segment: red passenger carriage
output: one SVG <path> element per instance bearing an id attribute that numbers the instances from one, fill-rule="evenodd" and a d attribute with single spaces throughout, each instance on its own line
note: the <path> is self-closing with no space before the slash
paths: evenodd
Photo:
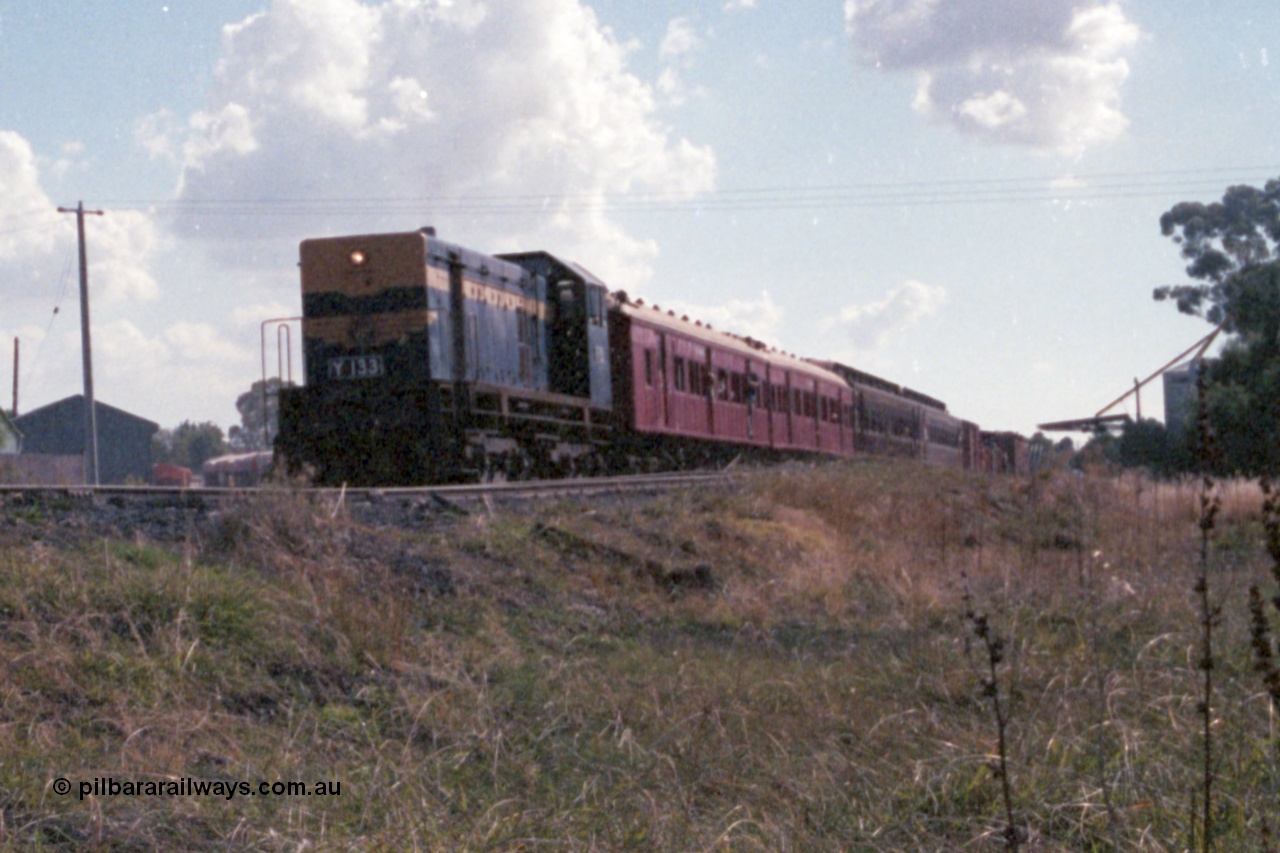
<path id="1" fill-rule="evenodd" d="M 769 348 L 760 342 L 716 331 L 709 326 L 617 296 L 610 316 L 616 417 L 620 434 L 632 436 L 630 454 L 662 452 L 712 460 L 755 448 L 779 451 L 849 453 L 853 452 L 852 393 L 839 376 L 819 366 Z"/>

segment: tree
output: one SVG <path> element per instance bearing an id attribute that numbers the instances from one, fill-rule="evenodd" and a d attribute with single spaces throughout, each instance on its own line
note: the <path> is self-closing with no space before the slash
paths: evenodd
<path id="1" fill-rule="evenodd" d="M 274 377 L 264 381 L 255 381 L 248 392 L 240 395 L 236 401 L 236 407 L 241 417 L 241 424 L 230 428 L 228 432 L 231 445 L 235 450 L 246 451 L 271 449 L 278 431 L 278 392 L 283 387 L 291 387 L 293 383 L 285 383 Z"/>
<path id="2" fill-rule="evenodd" d="M 229 449 L 221 428 L 213 422 L 196 423 L 184 420 L 179 426 L 173 429 L 160 429 L 153 438 L 153 460 L 185 467 L 196 471 L 207 459 L 227 453 Z"/>
<path id="3" fill-rule="evenodd" d="M 1256 474 L 1280 472 L 1280 447 L 1276 444 L 1280 431 L 1280 350 L 1274 333 L 1267 335 L 1251 329 L 1243 332 L 1228 342 L 1218 358 L 1208 369 L 1204 404 L 1216 445 L 1216 458 L 1213 466 L 1220 474 Z M 1200 440 L 1194 428 L 1188 431 L 1193 452 L 1201 455 Z M 1270 323 L 1258 322 L 1259 326 L 1280 326 L 1280 307 Z M 1280 291 L 1280 270 L 1271 286 Z"/>
<path id="4" fill-rule="evenodd" d="M 1272 179 L 1261 189 L 1245 186 L 1230 186 L 1220 203 L 1205 204 L 1186 202 L 1175 205 L 1160 218 L 1162 233 L 1173 238 L 1189 262 L 1187 274 L 1202 283 L 1161 287 L 1154 291 L 1155 300 L 1173 299 L 1180 311 L 1206 318 L 1229 335 L 1220 357 L 1205 366 L 1206 387 L 1202 401 L 1215 442 L 1214 454 L 1207 453 L 1194 429 L 1189 431 L 1187 444 L 1191 454 L 1206 464 L 1209 455 L 1214 457 L 1211 467 L 1221 473 L 1260 474 L 1280 470 L 1277 440 L 1280 435 L 1280 179 Z"/>
<path id="5" fill-rule="evenodd" d="M 1091 436 L 1072 461 L 1072 466 L 1079 469 L 1088 470 L 1095 468 L 1110 469 L 1119 461 L 1119 439 L 1107 431 L 1102 431 Z"/>
<path id="6" fill-rule="evenodd" d="M 1185 269 L 1190 277 L 1204 283 L 1166 286 L 1154 290 L 1155 300 L 1174 299 L 1181 312 L 1202 316 L 1214 325 L 1224 325 L 1227 332 L 1234 332 L 1236 317 L 1233 311 L 1238 293 L 1231 285 L 1232 280 L 1240 273 L 1280 259 L 1280 179 L 1271 179 L 1260 189 L 1243 185 L 1227 188 L 1222 201 L 1206 205 L 1198 202 L 1181 202 L 1160 217 L 1161 232 L 1180 246 L 1182 256 L 1191 262 Z"/>
<path id="7" fill-rule="evenodd" d="M 1186 448 L 1178 437 L 1157 420 L 1145 419 L 1139 422 L 1126 422 L 1117 446 L 1119 462 L 1125 467 L 1138 467 L 1147 469 L 1153 476 L 1170 477 L 1187 471 L 1190 466 Z"/>

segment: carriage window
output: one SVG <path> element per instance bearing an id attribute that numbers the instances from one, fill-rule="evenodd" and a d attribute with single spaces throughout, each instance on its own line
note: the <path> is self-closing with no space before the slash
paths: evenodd
<path id="1" fill-rule="evenodd" d="M 721 400 L 729 400 L 729 386 L 728 373 L 723 369 L 718 369 L 716 376 L 716 397 Z"/>
<path id="2" fill-rule="evenodd" d="M 645 382 L 647 386 L 653 387 L 653 351 L 645 349 L 644 354 L 644 364 Z"/>
<path id="3" fill-rule="evenodd" d="M 674 386 L 677 391 L 686 391 L 685 374 L 685 362 L 683 358 L 679 356 L 674 356 Z"/>
<path id="4" fill-rule="evenodd" d="M 703 394 L 703 373 L 702 375 L 703 365 L 697 362 L 690 361 L 688 365 L 689 371 L 689 393 L 700 396 Z"/>

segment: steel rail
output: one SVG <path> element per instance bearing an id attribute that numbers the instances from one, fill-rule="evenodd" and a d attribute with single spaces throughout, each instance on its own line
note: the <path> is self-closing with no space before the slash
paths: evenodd
<path id="1" fill-rule="evenodd" d="M 731 481 L 735 472 L 707 472 L 703 471 L 599 477 L 402 487 L 295 487 L 273 485 L 233 487 L 191 487 L 136 485 L 0 485 L 0 496 L 14 494 L 42 494 L 97 497 L 175 497 L 192 499 L 237 497 L 276 491 L 289 491 L 326 498 L 380 499 L 430 497 L 434 495 L 442 498 L 519 497 L 548 497 L 558 495 L 590 494 L 725 483 Z"/>

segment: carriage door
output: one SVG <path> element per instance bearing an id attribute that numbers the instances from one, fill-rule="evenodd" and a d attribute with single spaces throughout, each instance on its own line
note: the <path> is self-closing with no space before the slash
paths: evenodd
<path id="1" fill-rule="evenodd" d="M 671 407 L 670 390 L 668 386 L 668 368 L 666 340 L 666 334 L 658 333 L 658 370 L 657 383 L 661 422 L 665 428 L 670 428 L 671 417 L 670 412 Z"/>
<path id="2" fill-rule="evenodd" d="M 634 363 L 633 375 L 635 407 L 635 427 L 641 430 L 661 430 L 665 428 L 666 419 L 663 395 L 663 383 L 661 357 L 665 349 L 661 334 L 651 329 L 633 324 L 632 345 L 632 356 Z"/>

